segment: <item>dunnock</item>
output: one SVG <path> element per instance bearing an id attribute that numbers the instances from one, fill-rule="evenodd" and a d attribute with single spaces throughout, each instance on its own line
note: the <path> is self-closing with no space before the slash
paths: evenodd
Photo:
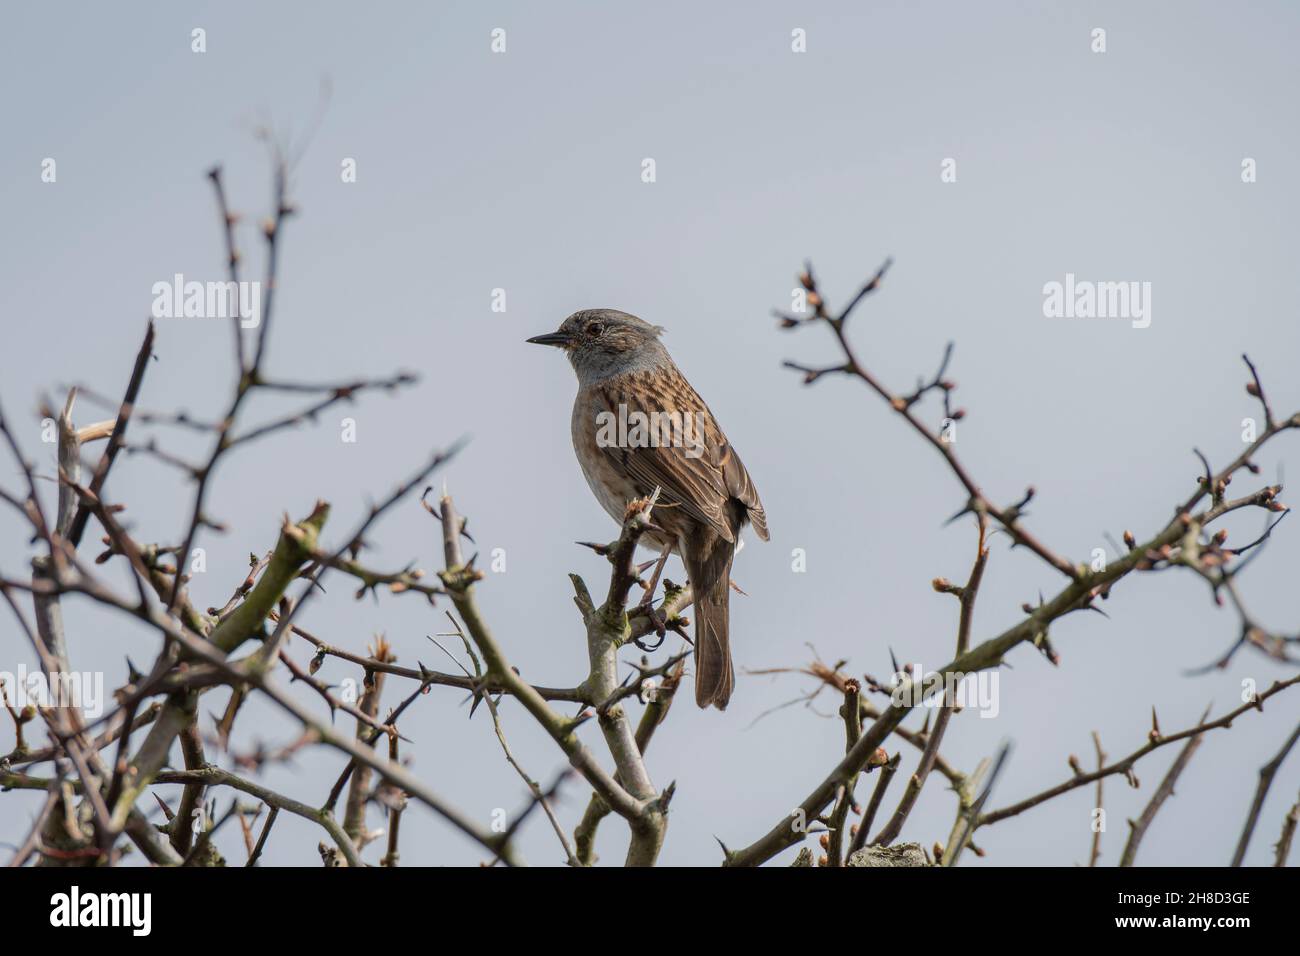
<path id="1" fill-rule="evenodd" d="M 627 313 L 608 309 L 576 311 L 555 332 L 530 338 L 527 342 L 564 348 L 576 372 L 579 386 L 572 417 L 572 437 L 578 461 L 597 500 L 616 521 L 622 522 L 628 502 L 661 489 L 653 521 L 664 533 L 648 532 L 644 539 L 661 549 L 660 569 L 671 551 L 683 559 L 694 595 L 696 696 L 698 706 L 725 709 L 734 687 L 734 674 L 729 647 L 729 608 L 730 570 L 741 530 L 748 521 L 762 540 L 769 538 L 765 513 L 752 480 L 704 403 L 674 363 L 658 337 L 663 330 Z"/>

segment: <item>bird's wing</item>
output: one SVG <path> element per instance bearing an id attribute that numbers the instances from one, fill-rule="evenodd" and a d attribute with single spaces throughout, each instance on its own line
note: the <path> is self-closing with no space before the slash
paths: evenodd
<path id="1" fill-rule="evenodd" d="M 765 517 L 752 482 L 705 403 L 675 367 L 619 376 L 600 385 L 603 405 L 614 419 L 628 421 L 626 441 L 600 443 L 604 454 L 646 493 L 659 486 L 663 502 L 679 507 L 686 515 L 711 528 L 727 541 L 734 541 L 736 529 L 725 506 L 734 497 L 750 511 L 760 537 L 767 538 Z M 661 426 L 647 436 L 637 436 L 632 430 L 638 420 L 634 412 Z M 666 422 L 674 429 L 671 435 L 664 434 Z"/>
<path id="2" fill-rule="evenodd" d="M 720 465 L 728 493 L 745 507 L 750 521 L 758 537 L 764 541 L 769 540 L 769 533 L 764 509 L 755 486 L 740 458 L 724 437 L 721 444 Z"/>

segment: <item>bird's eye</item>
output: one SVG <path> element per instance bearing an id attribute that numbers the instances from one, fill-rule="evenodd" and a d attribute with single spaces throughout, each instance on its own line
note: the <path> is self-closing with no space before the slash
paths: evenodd
<path id="1" fill-rule="evenodd" d="M 587 326 L 588 333 L 592 335 L 600 335 L 603 331 L 603 326 L 599 323 L 593 323 Z"/>

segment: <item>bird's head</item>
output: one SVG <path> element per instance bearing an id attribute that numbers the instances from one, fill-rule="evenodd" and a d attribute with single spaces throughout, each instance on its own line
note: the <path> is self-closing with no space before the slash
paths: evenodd
<path id="1" fill-rule="evenodd" d="M 581 382 L 657 366 L 667 359 L 667 352 L 658 339 L 663 329 L 628 313 L 610 309 L 590 309 L 576 312 L 564 320 L 556 331 L 530 338 L 526 342 L 557 347 L 565 351 L 578 374 Z"/>

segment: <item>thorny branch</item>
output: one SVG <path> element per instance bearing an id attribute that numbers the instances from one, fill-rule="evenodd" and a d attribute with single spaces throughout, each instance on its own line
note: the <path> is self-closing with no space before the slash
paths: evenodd
<path id="1" fill-rule="evenodd" d="M 953 349 L 947 347 L 938 374 L 909 394 L 894 393 L 861 364 L 847 335 L 848 320 L 858 305 L 878 289 L 891 263 L 887 261 L 837 314 L 829 311 L 809 263 L 800 276 L 811 315 L 776 314 L 783 329 L 798 329 L 814 323 L 827 326 L 844 356 L 839 364 L 816 368 L 788 361 L 786 366 L 804 373 L 804 383 L 810 385 L 833 373 L 859 379 L 941 455 L 968 497 L 965 505 L 953 518 L 969 513 L 998 523 L 1016 545 L 1027 548 L 1070 580 L 1054 597 L 1024 606 L 1025 619 L 973 648 L 960 647 L 952 662 L 924 680 L 936 687 L 1003 663 L 1007 653 L 1022 643 L 1031 643 L 1055 664 L 1060 660 L 1048 637 L 1051 623 L 1078 610 L 1099 610 L 1093 602 L 1108 596 L 1112 587 L 1135 571 L 1156 571 L 1178 566 L 1187 566 L 1211 581 L 1216 593 L 1224 588 L 1235 602 L 1240 598 L 1224 565 L 1241 553 L 1224 550 L 1224 532 L 1209 533 L 1209 525 L 1228 513 L 1251 507 L 1282 514 L 1288 509 L 1277 499 L 1281 487 L 1272 485 L 1237 499 L 1228 500 L 1225 489 L 1239 471 L 1259 472 L 1253 458 L 1266 443 L 1284 431 L 1300 427 L 1300 411 L 1281 421 L 1274 417 L 1254 365 L 1244 357 L 1253 378 L 1246 390 L 1263 404 L 1266 425 L 1244 451 L 1216 474 L 1210 467 L 1194 493 L 1174 511 L 1174 517 L 1144 543 L 1125 531 L 1129 552 L 1100 570 L 1071 563 L 1041 542 L 1021 522 L 1023 510 L 1035 494 L 1032 487 L 1010 507 L 999 507 L 983 492 L 946 438 L 948 424 L 965 415 L 964 410 L 950 411 L 949 401 L 956 384 L 945 378 Z M 758 865 L 803 839 L 802 820 L 819 819 L 826 808 L 854 779 L 913 708 L 911 702 L 892 700 L 846 755 L 793 811 L 752 844 L 739 850 L 724 849 L 724 866 Z M 1239 604 L 1243 631 L 1235 648 L 1249 643 L 1280 660 L 1290 660 L 1285 649 L 1296 640 L 1264 631 Z M 1006 811 L 979 815 L 971 829 L 997 821 L 1112 771 L 1102 767 L 1095 775 L 1077 774 L 1074 781 Z M 923 397 L 936 390 L 944 396 L 944 420 L 937 429 L 925 423 L 916 411 Z M 960 802 L 959 819 L 970 812 L 968 779 L 956 784 Z M 1254 706 L 1295 681 L 1282 681 L 1247 707 Z M 1240 550 L 1252 548 L 1270 534 L 1275 522 L 1260 540 Z"/>
<path id="2" fill-rule="evenodd" d="M 131 671 L 108 714 L 88 723 L 76 708 L 6 709 L 15 727 L 15 747 L 0 760 L 0 787 L 44 792 L 44 801 L 12 864 L 86 865 L 120 860 L 124 833 L 156 865 L 206 865 L 217 859 L 211 839 L 224 820 L 239 819 L 250 866 L 260 860 L 281 810 L 315 822 L 334 844 L 321 852 L 328 864 L 364 865 L 367 807 L 375 802 L 388 812 L 383 866 L 398 864 L 399 825 L 409 800 L 429 808 L 487 852 L 491 862 L 519 863 L 513 838 L 535 807 L 544 813 L 570 865 L 593 865 L 598 826 L 612 812 L 628 826 L 627 865 L 654 865 L 663 845 L 675 784 L 656 788 L 645 757 L 682 679 L 688 650 L 633 664 L 619 659 L 621 649 L 653 633 L 684 632 L 692 591 L 664 582 L 663 600 L 629 609 L 628 599 L 640 577 L 634 553 L 653 516 L 657 495 L 629 503 L 617 541 L 594 548 L 610 560 L 610 582 L 599 606 L 581 577 L 570 575 L 588 649 L 588 674 L 574 686 L 546 686 L 527 680 L 515 669 L 477 604 L 475 556 L 464 558 L 465 522 L 448 493 L 424 507 L 437 519 L 443 567 L 431 584 L 413 561 L 399 570 L 378 571 L 362 560 L 371 526 L 451 457 L 439 453 L 366 516 L 335 550 L 321 544 L 330 507 L 320 501 L 302 521 L 284 519 L 273 547 L 250 555 L 249 570 L 223 607 L 200 610 L 189 596 L 187 565 L 200 533 L 225 529 L 208 511 L 218 468 L 226 455 L 375 390 L 391 392 L 415 382 L 405 371 L 383 379 L 316 383 L 277 378 L 265 371 L 283 225 L 295 210 L 288 197 L 289 169 L 275 149 L 274 212 L 264 227 L 265 261 L 261 326 L 251 343 L 234 321 L 235 380 L 223 414 L 213 421 L 137 408 L 156 332 L 149 326 L 113 419 L 78 429 L 72 419 L 75 389 L 58 416 L 58 505 L 50 520 L 41 505 L 34 468 L 24 459 L 10 422 L 0 415 L 0 436 L 25 480 L 22 492 L 0 488 L 0 499 L 20 514 L 42 549 L 29 578 L 0 577 L 0 592 L 48 675 L 71 668 L 60 604 L 75 598 L 136 619 L 157 633 L 163 647 L 147 673 Z M 1264 428 L 1244 452 L 1216 473 L 1204 455 L 1196 491 L 1143 543 L 1126 531 L 1127 553 L 1100 571 L 1070 562 L 1027 529 L 1023 516 L 1035 489 L 1005 507 L 993 503 L 957 456 L 947 432 L 967 411 L 952 407 L 951 342 L 934 373 L 905 393 L 891 390 L 861 364 L 846 334 L 850 316 L 882 284 L 887 262 L 837 314 L 828 310 L 810 266 L 800 277 L 812 314 L 780 316 L 787 329 L 824 323 L 843 354 L 843 362 L 819 369 L 791 363 L 810 384 L 833 372 L 860 380 L 942 457 L 966 495 L 957 516 L 974 515 L 979 535 L 976 559 L 964 586 L 936 578 L 935 589 L 959 598 L 954 660 L 934 674 L 908 676 L 925 688 L 1002 664 L 1014 647 L 1030 643 L 1056 664 L 1048 630 L 1062 616 L 1096 607 L 1118 581 L 1139 573 L 1188 568 L 1207 582 L 1216 602 L 1231 602 L 1241 624 L 1240 637 L 1218 665 L 1247 645 L 1285 662 L 1300 638 L 1268 632 L 1246 608 L 1236 581 L 1287 511 L 1276 484 L 1230 500 L 1226 488 L 1240 472 L 1259 473 L 1254 457 L 1267 441 L 1300 425 L 1300 414 L 1277 419 L 1250 358 L 1248 392 L 1263 406 Z M 901 726 L 914 705 L 868 699 L 886 689 L 817 662 L 805 671 L 840 693 L 845 755 L 790 815 L 748 847 L 724 851 L 727 866 L 759 864 L 804 838 L 794 819 L 822 822 L 825 863 L 838 867 L 864 846 L 902 757 L 884 748 L 894 734 L 922 753 L 894 811 L 873 843 L 888 845 L 900 835 L 932 770 L 958 794 L 957 822 L 948 849 L 936 845 L 934 859 L 952 863 L 976 831 L 1096 781 L 1121 773 L 1136 784 L 1134 765 L 1149 752 L 1179 740 L 1188 741 L 1131 834 L 1121 864 L 1133 862 L 1138 845 L 1201 738 L 1296 683 L 1300 676 L 1280 681 L 1234 712 L 1166 737 L 1155 724 L 1145 746 L 1109 765 L 1097 739 L 1098 770 L 1085 774 L 1072 757 L 1070 780 L 1001 809 L 986 811 L 988 760 L 969 775 L 955 769 L 940 752 L 955 706 L 945 700 L 921 731 Z M 400 718 L 433 687 L 457 688 L 485 707 L 505 758 L 524 781 L 530 802 L 503 833 L 490 831 L 440 797 L 399 760 Z M 452 621 L 475 667 L 460 674 L 399 666 L 381 641 L 366 655 L 320 639 L 296 621 L 331 570 L 359 582 L 355 596 L 417 592 L 431 604 L 448 597 L 458 614 Z M 106 493 L 113 464 L 124 448 L 184 469 L 195 484 L 188 523 L 170 543 L 139 542 L 118 517 L 125 506 Z M 973 610 L 988 554 L 985 538 L 990 523 L 1067 578 L 1063 589 L 1024 608 L 1024 619 L 983 642 L 972 642 Z M 346 757 L 344 769 L 321 807 L 279 792 L 210 762 L 208 745 L 251 770 L 316 745 Z M 503 715 L 515 703 L 544 730 L 569 764 L 547 788 L 526 772 L 505 739 Z M 300 725 L 298 737 L 276 751 L 229 752 L 232 728 L 250 695 L 262 696 Z M 253 796 L 270 811 L 254 841 L 252 809 L 237 804 L 193 839 L 190 824 L 213 787 Z M 98 578 L 78 548 L 91 518 L 103 529 L 105 550 L 93 563 L 121 558 L 135 593 L 121 594 Z M 212 439 L 206 459 L 192 465 L 135 431 L 155 425 L 180 426 Z M 1210 525 L 1231 512 L 1252 508 L 1278 515 L 1258 539 L 1235 549 Z M 593 790 L 584 814 L 570 837 L 553 805 L 559 784 L 576 771 Z M 253 395 L 273 392 L 310 396 L 300 411 L 256 425 L 242 424 Z M 210 173 L 223 228 L 228 275 L 238 282 L 242 260 L 220 167 Z M 328 659 L 362 671 L 365 694 L 355 706 L 315 675 Z M 184 787 L 176 810 L 160 800 L 169 822 L 155 827 L 138 807 L 143 796 L 171 784 Z M 218 687 L 230 692 L 214 738 L 199 732 L 198 700 Z M 1295 734 L 1266 768 L 1234 862 L 1242 858 L 1273 774 L 1297 739 Z M 858 825 L 851 825 L 859 774 L 881 770 Z M 384 678 L 411 682 L 411 693 L 381 719 Z M 105 436 L 109 440 L 87 482 L 82 481 L 81 447 Z M 314 693 L 312 708 L 286 691 L 275 678 L 280 666 Z M 1294 809 L 1285 819 L 1275 858 L 1285 861 L 1296 824 Z M 34 748 L 23 731 L 40 716 L 51 743 Z M 288 645 L 295 635 L 312 647 L 313 657 L 302 667 Z M 940 399 L 942 418 L 936 427 L 920 414 L 930 395 Z M 13 596 L 30 593 L 36 612 L 32 626 Z M 351 733 L 331 726 L 336 710 L 356 719 Z M 610 767 L 583 738 L 597 731 Z M 646 705 L 635 727 L 627 711 L 634 697 Z M 168 769 L 178 740 L 185 769 Z M 28 768 L 51 763 L 52 776 L 35 776 Z M 555 704 L 578 704 L 574 717 L 557 711 Z M 300 576 L 307 583 L 295 599 L 288 590 Z M 346 788 L 343 821 L 333 815 Z"/>

